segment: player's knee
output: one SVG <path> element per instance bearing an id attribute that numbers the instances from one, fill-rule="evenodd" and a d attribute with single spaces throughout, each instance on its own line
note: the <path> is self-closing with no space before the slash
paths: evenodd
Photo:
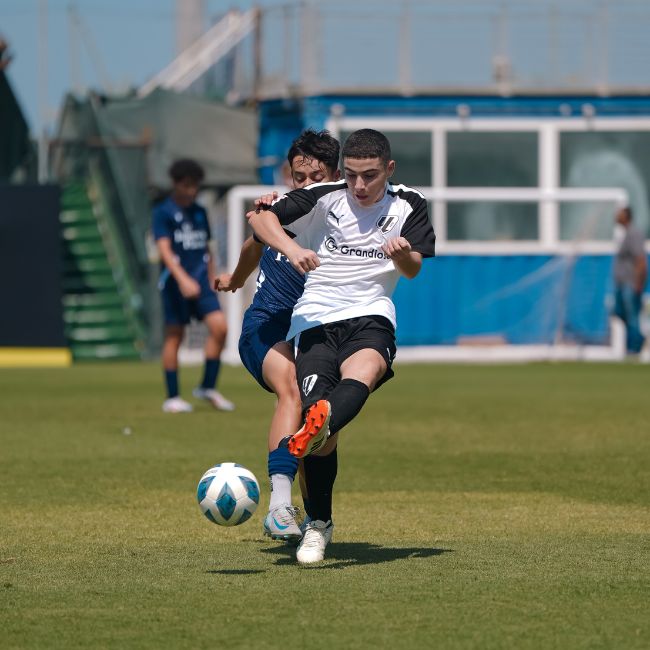
<path id="1" fill-rule="evenodd" d="M 276 394 L 279 400 L 289 405 L 292 404 L 299 410 L 301 409 L 301 396 L 294 376 L 293 381 L 288 378 L 283 378 L 283 380 L 275 383 Z"/>
<path id="2" fill-rule="evenodd" d="M 222 311 L 213 311 L 204 319 L 211 335 L 215 338 L 225 338 L 227 331 L 227 322 Z"/>
<path id="3" fill-rule="evenodd" d="M 181 344 L 183 339 L 184 332 L 184 328 L 174 327 L 168 327 L 165 332 L 163 344 L 170 347 L 174 347 L 178 348 Z"/>

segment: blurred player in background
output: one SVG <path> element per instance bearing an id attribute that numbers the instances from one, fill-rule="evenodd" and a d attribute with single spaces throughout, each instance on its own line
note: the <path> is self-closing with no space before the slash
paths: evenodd
<path id="1" fill-rule="evenodd" d="M 642 297 L 647 279 L 648 268 L 644 237 L 641 231 L 636 228 L 632 222 L 632 211 L 630 207 L 624 207 L 616 213 L 616 224 L 622 229 L 619 246 L 615 257 L 613 270 L 615 287 L 615 315 L 622 319 L 626 326 L 626 344 L 628 354 L 638 354 L 643 347 L 644 339 L 640 329 L 639 318 L 642 306 Z"/>
<path id="2" fill-rule="evenodd" d="M 218 410 L 233 411 L 234 405 L 216 390 L 220 367 L 220 359 L 227 331 L 227 323 L 211 284 L 215 275 L 214 263 L 208 246 L 211 236 L 206 210 L 195 201 L 204 175 L 202 167 L 194 160 L 182 159 L 174 162 L 169 169 L 172 185 L 172 193 L 167 199 L 155 207 L 153 213 L 153 233 L 160 256 L 162 268 L 159 285 L 163 304 L 165 330 L 162 357 L 167 398 L 163 403 L 163 411 L 173 413 L 193 411 L 192 405 L 180 397 L 178 374 L 178 352 L 184 336 L 185 328 L 192 318 L 204 321 L 208 331 L 204 347 L 205 363 L 202 383 L 193 392 L 194 396 L 207 401 Z"/>
<path id="3" fill-rule="evenodd" d="M 304 459 L 304 463 L 311 517 L 297 550 L 297 561 L 306 564 L 321 561 L 332 535 L 332 493 L 337 471 L 337 433 L 359 413 L 370 393 L 393 376 L 392 363 L 395 353 L 395 308 L 390 298 L 400 276 L 411 279 L 420 272 L 423 257 L 434 256 L 435 237 L 428 213 L 427 202 L 419 192 L 406 186 L 388 183 L 395 169 L 389 142 L 382 133 L 369 129 L 363 129 L 350 134 L 343 147 L 345 181 L 310 186 L 287 194 L 267 210 L 247 213 L 247 217 L 259 237 L 286 256 L 296 270 L 308 274 L 303 292 L 294 309 L 287 339 L 295 338 L 296 370 L 305 415 L 304 426 L 286 441 L 291 454 Z"/>
<path id="4" fill-rule="evenodd" d="M 292 346 L 286 340 L 293 309 L 304 288 L 304 275 L 295 270 L 285 257 L 251 237 L 244 242 L 238 263 L 232 274 L 222 274 L 217 279 L 217 288 L 221 291 L 235 291 L 243 286 L 246 280 L 259 264 L 256 292 L 251 305 L 244 315 L 239 347 L 242 362 L 261 387 L 278 397 L 268 436 L 268 470 L 271 488 L 269 512 L 264 522 L 264 533 L 275 539 L 298 540 L 303 536 L 296 520 L 298 509 L 292 506 L 291 489 L 298 467 L 298 459 L 289 453 L 286 447 L 277 448 L 279 441 L 299 427 L 302 420 L 300 395 L 297 386 Z M 292 144 L 287 157 L 293 189 L 303 188 L 315 183 L 327 183 L 338 179 L 339 143 L 326 131 L 305 130 Z M 270 195 L 261 198 L 255 205 L 270 205 L 275 197 Z M 304 485 L 301 485 L 305 509 L 308 516 L 310 508 Z"/>

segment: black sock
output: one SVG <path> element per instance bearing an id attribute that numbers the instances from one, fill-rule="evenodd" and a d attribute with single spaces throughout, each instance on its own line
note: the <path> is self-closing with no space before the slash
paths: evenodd
<path id="1" fill-rule="evenodd" d="M 304 458 L 305 477 L 309 496 L 309 514 L 312 520 L 321 520 L 327 523 L 332 517 L 332 492 L 337 473 L 337 450 L 336 448 L 327 456 L 318 456 L 310 455 Z"/>
<path id="2" fill-rule="evenodd" d="M 343 379 L 334 389 L 327 398 L 331 405 L 330 434 L 336 433 L 354 418 L 360 411 L 369 395 L 369 388 L 362 382 L 352 379 Z"/>

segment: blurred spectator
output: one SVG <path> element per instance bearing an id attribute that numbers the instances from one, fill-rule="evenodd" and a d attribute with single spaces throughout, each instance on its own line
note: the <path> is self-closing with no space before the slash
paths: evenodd
<path id="1" fill-rule="evenodd" d="M 178 354 L 187 326 L 193 318 L 204 322 L 208 331 L 204 346 L 205 362 L 202 384 L 193 391 L 194 396 L 207 401 L 219 410 L 231 411 L 235 406 L 216 389 L 221 363 L 221 355 L 227 331 L 227 322 L 213 288 L 215 273 L 214 262 L 208 245 L 211 235 L 206 210 L 195 201 L 205 175 L 204 170 L 196 161 L 189 159 L 175 160 L 169 170 L 173 193 L 153 210 L 153 232 L 161 261 L 161 275 L 159 285 L 163 303 L 165 330 L 162 357 L 167 397 L 163 404 L 163 411 L 173 413 L 193 411 L 192 405 L 180 397 L 178 377 Z"/>
<path id="2" fill-rule="evenodd" d="M 629 354 L 638 354 L 643 346 L 644 338 L 640 330 L 639 317 L 642 305 L 642 297 L 647 279 L 647 260 L 644 237 L 643 233 L 632 224 L 632 211 L 630 207 L 626 207 L 619 210 L 616 215 L 616 222 L 620 233 L 617 239 L 619 243 L 614 263 L 615 303 L 614 311 L 615 315 L 622 319 L 626 326 L 627 350 Z"/>

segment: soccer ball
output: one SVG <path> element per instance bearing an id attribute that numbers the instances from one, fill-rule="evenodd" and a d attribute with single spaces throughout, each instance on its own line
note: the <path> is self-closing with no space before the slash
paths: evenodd
<path id="1" fill-rule="evenodd" d="M 241 465 L 231 462 L 226 462 L 217 465 L 206 471 L 199 481 L 197 492 L 197 500 L 204 515 L 211 521 L 216 524 L 229 527 L 240 525 L 249 519 L 255 511 L 259 503 L 260 491 L 258 481 L 253 473 Z"/>

